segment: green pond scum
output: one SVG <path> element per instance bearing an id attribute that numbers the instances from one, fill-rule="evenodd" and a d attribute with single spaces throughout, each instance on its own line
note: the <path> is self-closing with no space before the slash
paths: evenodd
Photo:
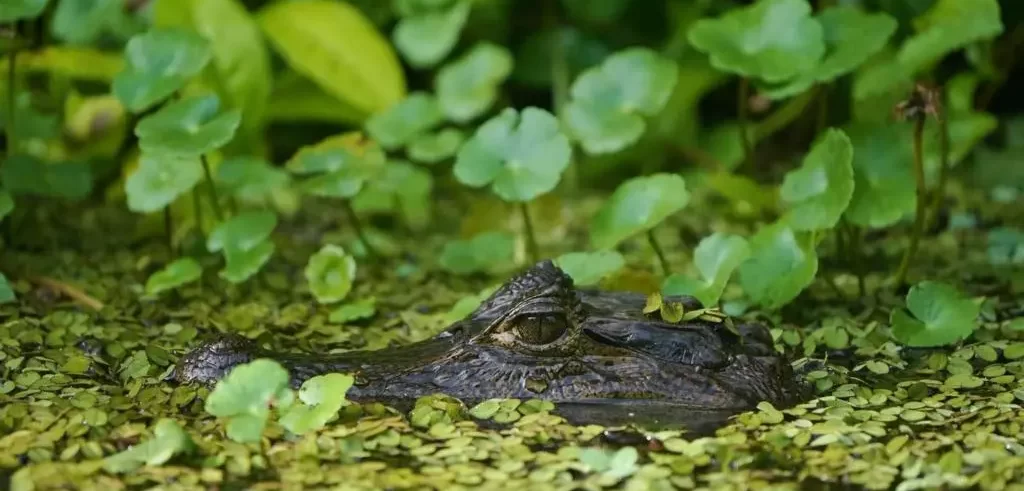
<path id="1" fill-rule="evenodd" d="M 1024 2 L 1006 0 L 0 0 L 0 490 L 668 490 L 1024 490 L 1024 94 Z M 484 370 L 472 382 L 532 395 L 462 400 L 441 392 L 387 400 L 358 400 L 380 363 L 296 379 L 296 361 L 399 348 L 443 336 L 521 273 L 548 259 L 577 288 L 616 292 L 599 313 L 631 324 L 618 341 L 580 345 L 666 356 L 717 374 L 723 365 L 693 358 L 723 356 L 725 366 L 764 348 L 790 366 L 802 396 L 784 404 L 761 400 L 735 411 L 660 405 L 637 383 L 598 401 L 545 399 L 586 353 L 566 352 L 565 374 L 489 381 Z M 178 381 L 180 360 L 215 339 L 243 340 L 267 356 L 234 360 L 208 385 Z M 538 347 L 552 334 L 544 316 L 529 318 Z M 597 382 L 599 390 L 626 376 L 613 360 Z M 492 338 L 525 351 L 520 330 Z M 764 341 L 748 333 L 750 322 L 768 326 Z M 737 342 L 702 351 L 701 343 Z"/>

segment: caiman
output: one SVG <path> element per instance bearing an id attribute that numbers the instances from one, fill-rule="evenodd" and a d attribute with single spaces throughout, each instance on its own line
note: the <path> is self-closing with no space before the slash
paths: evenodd
<path id="1" fill-rule="evenodd" d="M 171 377 L 182 383 L 215 383 L 237 365 L 259 358 L 272 358 L 288 369 L 294 388 L 312 376 L 333 372 L 354 373 L 356 382 L 346 396 L 355 402 L 410 400 L 439 392 L 467 402 L 496 398 L 543 399 L 557 403 L 624 403 L 632 409 L 647 403 L 683 410 L 741 412 L 767 400 L 777 407 L 793 404 L 803 391 L 788 361 L 774 350 L 769 331 L 759 323 L 737 323 L 732 330 L 719 319 L 696 319 L 670 324 L 657 315 L 642 312 L 647 298 L 644 294 L 575 288 L 571 278 L 550 261 L 543 261 L 501 286 L 472 313 L 431 338 L 400 347 L 328 355 L 275 353 L 258 347 L 254 342 L 238 337 L 223 337 L 198 346 L 179 360 Z M 703 308 L 699 301 L 689 296 L 666 296 L 664 302 L 681 302 L 686 311 Z"/>

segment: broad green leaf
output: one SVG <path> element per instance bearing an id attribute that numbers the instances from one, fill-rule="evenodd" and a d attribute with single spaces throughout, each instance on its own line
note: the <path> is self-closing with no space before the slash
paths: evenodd
<path id="1" fill-rule="evenodd" d="M 376 299 L 372 297 L 366 299 L 341 305 L 329 314 L 329 321 L 335 323 L 345 323 L 371 317 L 376 314 L 376 310 L 375 305 Z"/>
<path id="2" fill-rule="evenodd" d="M 316 83 L 328 93 L 364 115 L 381 111 L 395 104 L 405 96 L 405 78 L 396 54 L 389 43 L 359 10 L 349 3 L 330 0 L 295 0 L 283 2 L 274 2 L 263 8 L 258 18 L 266 36 L 293 69 Z"/>
<path id="3" fill-rule="evenodd" d="M 811 16 L 811 6 L 807 0 L 759 0 L 751 5 L 733 9 L 719 18 L 698 20 L 689 30 L 688 39 L 695 48 L 709 55 L 712 65 L 721 70 L 774 83 L 786 81 L 813 69 L 826 52 L 822 25 Z"/>
<path id="4" fill-rule="evenodd" d="M 270 407 L 285 392 L 289 392 L 289 374 L 279 363 L 268 359 L 259 359 L 236 366 L 226 376 L 218 382 L 205 401 L 205 411 L 215 417 L 228 419 L 228 437 L 235 441 L 245 443 L 258 441 L 265 423 L 270 413 Z"/>
<path id="5" fill-rule="evenodd" d="M 912 287 L 906 297 L 906 301 L 910 314 L 903 309 L 894 310 L 891 315 L 892 333 L 895 339 L 905 345 L 917 347 L 933 347 L 953 344 L 970 336 L 974 330 L 980 309 L 978 305 L 951 285 L 930 281 L 924 281 Z"/>
<path id="6" fill-rule="evenodd" d="M 19 92 L 16 97 L 15 110 L 16 123 L 14 129 L 14 135 L 20 142 L 48 140 L 60 138 L 60 123 L 58 115 L 42 111 L 37 106 L 37 100 L 31 92 Z M 6 130 L 8 123 L 8 113 L 5 102 L 4 109 L 0 115 L 0 125 Z"/>
<path id="7" fill-rule="evenodd" d="M 454 128 L 445 128 L 436 132 L 422 134 L 410 141 L 406 150 L 409 158 L 415 161 L 428 164 L 434 164 L 453 157 L 465 140 L 464 132 Z"/>
<path id="8" fill-rule="evenodd" d="M 222 222 L 210 232 L 207 242 L 207 248 L 210 252 L 227 251 L 247 251 L 266 241 L 270 236 L 277 223 L 277 215 L 270 211 L 261 210 L 257 211 L 245 211 Z"/>
<path id="9" fill-rule="evenodd" d="M 350 375 L 337 373 L 328 374 L 312 377 L 303 383 L 298 392 L 299 399 L 303 404 L 292 405 L 280 419 L 282 426 L 296 434 L 303 434 L 321 429 L 347 402 L 345 395 L 354 382 L 354 377 Z"/>
<path id="10" fill-rule="evenodd" d="M 0 273 L 0 304 L 12 302 L 16 300 L 16 295 L 11 286 L 6 276 L 2 273 Z"/>
<path id="11" fill-rule="evenodd" d="M 216 181 L 219 188 L 225 190 L 241 202 L 252 204 L 262 204 L 267 202 L 274 192 L 286 187 L 291 181 L 290 175 L 284 170 L 273 166 L 265 160 L 253 157 L 236 157 L 221 162 L 217 167 Z"/>
<path id="12" fill-rule="evenodd" d="M 884 12 L 869 13 L 852 5 L 837 5 L 826 9 L 816 18 L 822 26 L 826 48 L 826 54 L 814 68 L 782 86 L 771 88 L 763 93 L 767 96 L 778 99 L 801 93 L 816 83 L 827 83 L 854 70 L 885 47 L 897 29 L 897 21 Z"/>
<path id="13" fill-rule="evenodd" d="M 242 283 L 257 273 L 269 260 L 274 254 L 276 247 L 274 243 L 268 240 L 259 243 L 247 250 L 233 249 L 224 249 L 224 255 L 226 264 L 224 269 L 218 273 L 220 277 L 234 284 Z"/>
<path id="14" fill-rule="evenodd" d="M 746 240 L 742 237 L 718 232 L 702 239 L 694 251 L 694 263 L 701 276 L 701 279 L 694 279 L 678 274 L 671 275 L 664 281 L 661 290 L 664 295 L 687 295 L 695 297 L 707 308 L 717 304 L 731 276 L 740 265 L 750 257 L 751 252 Z"/>
<path id="15" fill-rule="evenodd" d="M 993 38 L 1003 33 L 1004 29 L 1001 17 L 999 1 L 995 0 L 937 0 L 930 10 L 915 20 L 915 26 L 918 32 L 903 43 L 897 56 L 898 62 L 907 70 L 912 73 L 931 65 L 950 53 L 976 42 Z"/>
<path id="16" fill-rule="evenodd" d="M 241 132 L 247 135 L 249 139 L 256 138 L 263 126 L 271 89 L 271 72 L 269 52 L 259 25 L 240 0 L 161 0 L 156 3 L 156 25 L 190 26 L 208 41 L 212 56 L 208 71 L 218 94 L 228 108 L 241 110 Z"/>
<path id="17" fill-rule="evenodd" d="M 910 132 L 904 125 L 885 125 L 858 123 L 844 128 L 853 146 L 854 190 L 844 217 L 852 223 L 863 227 L 882 228 L 893 224 L 914 211 L 916 204 L 916 187 L 912 171 Z"/>
<path id="18" fill-rule="evenodd" d="M 750 239 L 751 256 L 738 268 L 739 281 L 745 293 L 755 302 L 767 309 L 774 310 L 790 302 L 805 288 L 811 284 L 818 270 L 818 259 L 812 238 L 809 233 L 796 232 L 784 222 L 778 222 L 763 228 Z"/>
<path id="19" fill-rule="evenodd" d="M 168 264 L 160 270 L 152 274 L 148 279 L 145 286 L 146 295 L 157 295 L 165 291 L 173 289 L 200 279 L 202 275 L 202 268 L 198 261 L 190 257 L 182 257 Z"/>
<path id="20" fill-rule="evenodd" d="M 45 47 L 35 51 L 19 53 L 17 58 L 19 71 L 34 73 L 45 73 L 55 76 L 65 77 L 76 80 L 110 83 L 123 70 L 125 63 L 120 53 L 103 51 L 90 47 L 79 47 L 67 45 Z M 7 59 L 2 59 L 0 63 L 0 70 L 7 71 Z"/>
<path id="21" fill-rule="evenodd" d="M 624 478 L 634 473 L 639 469 L 637 463 L 639 456 L 638 451 L 633 446 L 626 446 L 614 451 L 596 447 L 586 448 L 581 451 L 579 457 L 580 461 L 592 470 L 616 479 Z"/>
<path id="22" fill-rule="evenodd" d="M 358 194 L 368 180 L 375 178 L 383 171 L 386 161 L 384 152 L 376 143 L 363 140 L 358 133 L 339 135 L 327 138 L 316 144 L 303 147 L 286 163 L 286 167 L 291 173 L 306 176 L 298 185 L 307 194 L 324 197 L 351 198 Z"/>
<path id="23" fill-rule="evenodd" d="M 999 227 L 990 231 L 987 238 L 988 244 L 988 254 L 989 262 L 994 265 L 1019 265 L 1024 264 L 1024 232 L 1019 229 L 1010 227 Z"/>
<path id="24" fill-rule="evenodd" d="M 597 249 L 610 249 L 634 235 L 645 232 L 655 227 L 668 217 L 684 208 L 690 200 L 684 179 L 679 175 L 663 173 L 629 179 L 620 185 L 604 203 L 591 222 L 590 237 L 591 245 Z"/>
<path id="25" fill-rule="evenodd" d="M 424 169 L 402 161 L 392 161 L 385 166 L 382 174 L 369 182 L 352 201 L 353 208 L 357 211 L 399 212 L 410 227 L 418 229 L 426 225 L 430 218 L 430 211 L 432 206 L 431 195 L 433 180 L 431 173 Z"/>
<path id="26" fill-rule="evenodd" d="M 5 189 L 0 189 L 0 222 L 2 222 L 5 217 L 13 211 L 15 207 L 15 203 L 12 196 L 10 192 Z"/>
<path id="27" fill-rule="evenodd" d="M 780 197 L 790 207 L 784 218 L 795 231 L 832 229 L 849 204 L 854 190 L 854 175 L 852 165 L 854 150 L 849 138 L 842 130 L 831 128 L 824 133 L 804 159 L 801 167 L 787 173 L 780 190 Z"/>
<path id="28" fill-rule="evenodd" d="M 103 464 L 106 471 L 114 473 L 121 473 L 130 472 L 144 465 L 151 466 L 159 466 L 167 462 L 173 457 L 178 454 L 192 453 L 196 448 L 191 438 L 176 421 L 168 418 L 161 418 L 153 428 L 154 437 L 104 459 Z"/>
<path id="29" fill-rule="evenodd" d="M 128 207 L 132 211 L 146 213 L 161 210 L 183 194 L 191 190 L 202 177 L 203 173 L 201 162 L 197 156 L 179 156 L 163 154 L 144 154 L 140 158 L 138 168 L 126 180 L 125 185 Z"/>
<path id="30" fill-rule="evenodd" d="M 107 30 L 111 23 L 121 21 L 125 15 L 124 3 L 120 0 L 60 0 L 55 8 L 50 28 L 54 36 L 70 44 L 78 44 L 85 45 L 93 43 Z"/>
<path id="31" fill-rule="evenodd" d="M 679 76 L 675 62 L 647 48 L 630 48 L 611 55 L 598 66 L 589 69 L 581 74 L 571 86 L 571 101 L 566 105 L 564 119 L 568 129 L 589 154 L 612 153 L 623 149 L 637 141 L 646 129 L 647 123 L 643 117 L 653 117 L 662 110 L 672 94 Z"/>
<path id="32" fill-rule="evenodd" d="M 3 184 L 4 190 L 12 195 L 29 195 L 76 200 L 84 198 L 92 191 L 93 179 L 91 167 L 87 164 L 73 161 L 65 162 L 47 162 L 26 154 L 18 154 L 6 159 L 0 169 L 0 180 Z"/>
<path id="33" fill-rule="evenodd" d="M 491 273 L 502 270 L 512 263 L 515 250 L 515 238 L 510 233 L 499 231 L 492 231 L 479 234 L 467 240 L 452 240 L 445 244 L 439 259 L 440 266 L 445 270 L 456 274 L 465 275 L 476 273 Z"/>
<path id="34" fill-rule="evenodd" d="M 490 186 L 495 193 L 505 201 L 527 202 L 554 189 L 573 156 L 568 139 L 561 133 L 557 119 L 545 110 L 527 106 L 521 113 L 511 108 L 506 109 L 480 126 L 470 140 L 461 147 L 453 169 L 456 178 L 465 185 L 472 187 Z"/>
<path id="35" fill-rule="evenodd" d="M 304 271 L 311 292 L 319 303 L 325 304 L 337 302 L 343 300 L 351 290 L 356 275 L 357 267 L 355 259 L 340 246 L 329 244 L 324 246 L 310 258 Z"/>
<path id="36" fill-rule="evenodd" d="M 458 59 L 446 65 L 439 70 L 436 80 L 436 89 L 440 105 L 448 119 L 457 123 L 464 123 L 472 120 L 485 113 L 496 101 L 500 85 L 510 75 L 513 65 L 512 55 L 506 48 L 489 42 L 481 42 Z"/>
<path id="37" fill-rule="evenodd" d="M 555 263 L 573 279 L 573 283 L 577 286 L 590 286 L 598 283 L 604 278 L 622 269 L 625 265 L 625 259 L 615 250 L 604 250 L 593 252 L 575 252 L 564 254 L 555 259 Z"/>
<path id="38" fill-rule="evenodd" d="M 427 132 L 443 120 L 443 115 L 436 99 L 429 94 L 422 92 L 412 92 L 406 98 L 384 111 L 371 116 L 366 122 L 365 127 L 368 134 L 386 150 L 394 150 L 407 144 L 416 137 Z"/>
<path id="39" fill-rule="evenodd" d="M 189 79 L 200 73 L 211 59 L 211 51 L 207 41 L 192 31 L 179 28 L 155 28 L 131 38 L 126 45 L 124 52 L 125 65 L 122 71 L 114 78 L 112 86 L 113 92 L 129 111 L 139 113 L 162 101 L 184 86 Z"/>
<path id="40" fill-rule="evenodd" d="M 181 100 L 166 105 L 157 112 L 140 120 L 135 129 L 135 133 L 139 140 L 139 145 L 143 152 L 156 152 L 172 154 L 195 155 L 206 154 L 223 146 L 231 140 L 240 123 L 241 115 L 239 110 L 230 110 L 219 114 L 220 102 L 216 95 L 211 94 Z"/>
<path id="41" fill-rule="evenodd" d="M 393 31 L 392 38 L 394 45 L 412 67 L 421 69 L 432 67 L 445 58 L 453 49 L 468 18 L 471 8 L 470 1 L 459 0 L 441 8 L 405 16 L 400 20 Z"/>
<path id="42" fill-rule="evenodd" d="M 40 15 L 46 7 L 48 0 L 4 0 L 0 5 L 0 23 L 8 23 L 17 21 L 21 19 L 28 19 L 36 17 Z"/>
<path id="43" fill-rule="evenodd" d="M 357 126 L 363 123 L 366 113 L 327 93 L 322 88 L 303 76 L 289 70 L 281 75 L 274 81 L 268 109 L 268 117 L 269 121 L 304 122 L 313 121 L 345 124 L 351 126 Z"/>

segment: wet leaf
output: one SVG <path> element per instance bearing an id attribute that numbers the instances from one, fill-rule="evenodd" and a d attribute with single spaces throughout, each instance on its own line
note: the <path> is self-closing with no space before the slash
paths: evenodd
<path id="1" fill-rule="evenodd" d="M 454 157 L 466 138 L 463 132 L 454 128 L 445 128 L 436 132 L 422 134 L 410 141 L 406 150 L 409 158 L 415 161 L 428 164 L 434 164 Z"/>
<path id="2" fill-rule="evenodd" d="M 247 251 L 268 240 L 277 224 L 277 216 L 273 212 L 264 210 L 244 211 L 220 223 L 209 235 L 206 246 L 210 252 L 227 251 L 235 251 L 242 252 Z"/>
<path id="3" fill-rule="evenodd" d="M 375 299 L 371 297 L 366 299 L 342 305 L 329 314 L 329 318 L 330 322 L 339 323 L 345 323 L 372 317 L 376 314 Z"/>
<path id="4" fill-rule="evenodd" d="M 290 175 L 285 171 L 272 165 L 264 159 L 249 157 L 235 157 L 221 162 L 218 166 L 215 179 L 219 189 L 224 189 L 234 197 L 243 203 L 258 204 L 263 204 L 269 201 L 274 193 L 287 187 L 291 181 Z"/>
<path id="5" fill-rule="evenodd" d="M 909 132 L 889 125 L 859 123 L 848 127 L 846 131 L 853 146 L 854 190 L 844 217 L 852 223 L 865 227 L 882 228 L 893 224 L 914 211 L 916 204 L 915 186 L 911 165 L 911 147 L 908 143 Z"/>
<path id="6" fill-rule="evenodd" d="M 386 150 L 394 150 L 406 145 L 417 137 L 427 132 L 443 120 L 443 115 L 437 100 L 431 95 L 424 92 L 412 92 L 406 98 L 382 112 L 375 114 L 367 120 L 365 127 L 368 134 Z"/>
<path id="7" fill-rule="evenodd" d="M 849 204 L 854 190 L 854 176 L 851 164 L 854 152 L 851 141 L 840 129 L 828 129 L 805 157 L 800 168 L 788 172 L 780 189 L 780 198 L 790 206 L 784 218 L 795 231 L 832 229 Z"/>
<path id="8" fill-rule="evenodd" d="M 27 19 L 36 17 L 40 15 L 46 7 L 48 0 L 5 0 L 0 6 L 0 23 L 7 23 L 14 22 L 21 19 Z"/>
<path id="9" fill-rule="evenodd" d="M 202 267 L 194 258 L 188 257 L 182 257 L 170 263 L 160 270 L 152 274 L 148 279 L 145 286 L 146 295 L 157 295 L 165 291 L 173 289 L 200 279 L 202 275 Z"/>
<path id="10" fill-rule="evenodd" d="M 571 86 L 571 101 L 566 105 L 564 119 L 568 129 L 590 155 L 617 152 L 636 142 L 644 132 L 648 124 L 646 119 L 657 115 L 666 105 L 678 80 L 678 70 L 674 62 L 647 48 L 630 48 L 611 55 L 598 66 L 589 69 L 581 74 Z"/>
<path id="11" fill-rule="evenodd" d="M 227 419 L 227 434 L 230 439 L 242 443 L 259 441 L 264 426 L 270 414 L 270 406 L 280 400 L 290 402 L 291 391 L 288 387 L 289 376 L 287 371 L 277 362 L 267 359 L 259 359 L 239 365 L 231 370 L 228 375 L 219 381 L 206 399 L 205 411 L 215 417 Z M 290 396 L 282 396 L 286 392 Z"/>
<path id="12" fill-rule="evenodd" d="M 139 140 L 139 145 L 143 152 L 157 152 L 169 154 L 198 155 L 208 153 L 221 147 L 231 140 L 240 123 L 241 111 L 231 110 L 218 114 L 220 102 L 216 95 L 211 94 L 186 99 L 167 104 L 157 112 L 140 120 L 135 129 L 135 133 Z"/>
<path id="13" fill-rule="evenodd" d="M 467 20 L 471 9 L 470 1 L 459 0 L 435 5 L 440 8 L 431 8 L 430 2 L 418 2 L 423 5 L 415 7 L 414 12 L 407 12 L 397 24 L 392 35 L 393 44 L 413 68 L 426 68 L 434 66 L 446 57 L 454 47 Z"/>
<path id="14" fill-rule="evenodd" d="M 469 240 L 454 240 L 446 243 L 439 259 L 440 266 L 447 271 L 457 274 L 468 274 L 480 272 L 494 272 L 505 268 L 512 263 L 514 253 L 515 239 L 510 233 L 498 231 L 480 233 Z"/>
<path id="15" fill-rule="evenodd" d="M 357 266 L 354 258 L 341 247 L 333 244 L 324 245 L 315 255 L 311 256 L 304 271 L 311 292 L 319 303 L 333 303 L 343 300 L 351 290 L 356 273 Z"/>
<path id="16" fill-rule="evenodd" d="M 179 28 L 153 28 L 130 39 L 126 45 L 124 53 L 125 59 L 124 69 L 114 78 L 112 88 L 113 92 L 129 111 L 139 113 L 162 101 L 184 86 L 187 81 L 201 72 L 211 58 L 210 46 L 204 39 L 193 32 Z"/>
<path id="17" fill-rule="evenodd" d="M 821 24 L 811 16 L 811 7 L 807 0 L 759 0 L 749 6 L 732 9 L 718 18 L 697 20 L 689 30 L 688 39 L 696 49 L 709 55 L 712 65 L 718 69 L 748 77 L 758 78 L 771 83 L 787 81 L 814 68 L 825 53 L 824 33 Z"/>
<path id="18" fill-rule="evenodd" d="M 634 235 L 645 232 L 653 228 L 670 216 L 684 208 L 690 200 L 684 179 L 679 175 L 663 173 L 646 176 L 633 178 L 621 184 L 603 205 L 592 220 L 590 234 L 591 245 L 597 249 L 610 249 Z"/>
<path id="19" fill-rule="evenodd" d="M 812 282 L 818 269 L 818 258 L 809 234 L 794 231 L 783 222 L 778 222 L 763 228 L 750 239 L 751 256 L 739 268 L 739 281 L 745 293 L 755 302 L 768 309 L 776 309 L 788 303 Z"/>
<path id="20" fill-rule="evenodd" d="M 171 419 L 163 418 L 158 421 L 154 427 L 152 438 L 119 453 L 105 458 L 103 464 L 106 471 L 114 473 L 123 473 L 130 472 L 144 465 L 151 466 L 158 466 L 167 462 L 176 455 L 191 453 L 195 450 L 195 446 L 190 437 L 178 423 Z"/>
<path id="21" fill-rule="evenodd" d="M 140 159 L 138 167 L 126 180 L 125 189 L 129 209 L 136 212 L 146 213 L 161 210 L 183 194 L 191 190 L 202 177 L 203 172 L 200 160 L 197 156 L 182 156 L 159 153 L 149 154 L 143 153 Z"/>
<path id="22" fill-rule="evenodd" d="M 906 298 L 909 314 L 903 309 L 894 310 L 891 315 L 892 334 L 898 341 L 909 346 L 922 347 L 939 346 L 953 344 L 968 337 L 974 330 L 980 309 L 971 299 L 966 297 L 954 287 L 940 282 L 924 281 L 911 288 Z"/>
<path id="23" fill-rule="evenodd" d="M 30 155 L 18 154 L 5 160 L 0 168 L 0 179 L 3 183 L 4 190 L 12 195 L 28 195 L 75 200 L 86 197 L 92 190 L 93 176 L 91 167 L 85 163 L 73 161 L 61 162 L 47 162 Z"/>
<path id="24" fill-rule="evenodd" d="M 16 295 L 11 286 L 6 276 L 2 273 L 0 273 L 0 304 L 10 303 L 17 299 Z"/>
<path id="25" fill-rule="evenodd" d="M 224 249 L 224 255 L 226 262 L 225 268 L 219 272 L 219 276 L 232 283 L 241 283 L 257 273 L 269 260 L 273 255 L 276 249 L 275 244 L 270 241 L 263 241 L 246 250 L 234 249 Z"/>
<path id="26" fill-rule="evenodd" d="M 438 72 L 436 80 L 436 89 L 440 105 L 448 119 L 457 123 L 465 123 L 480 116 L 490 109 L 498 97 L 498 90 L 502 82 L 510 75 L 513 65 L 512 55 L 502 46 L 487 42 L 481 42 L 459 58 L 441 68 Z"/>
<path id="27" fill-rule="evenodd" d="M 506 201 L 523 202 L 529 201 L 554 189 L 572 157 L 571 148 L 567 138 L 561 133 L 557 119 L 542 109 L 527 107 L 521 112 L 508 108 L 481 125 L 470 140 L 460 148 L 453 170 L 456 178 L 462 183 L 471 187 L 481 187 L 489 185 L 496 194 Z"/>
<path id="28" fill-rule="evenodd" d="M 666 295 L 688 295 L 697 298 L 703 306 L 709 307 L 717 304 L 732 274 L 751 254 L 750 248 L 745 239 L 739 236 L 719 233 L 703 238 L 694 251 L 694 263 L 702 278 L 698 280 L 679 274 L 674 274 L 666 278 L 662 286 L 662 293 Z"/>
<path id="29" fill-rule="evenodd" d="M 615 250 L 604 250 L 603 251 L 566 253 L 556 258 L 554 262 L 573 279 L 574 286 L 590 286 L 598 283 L 603 279 L 622 269 L 625 265 L 625 259 Z"/>
<path id="30" fill-rule="evenodd" d="M 345 394 L 353 384 L 354 379 L 351 375 L 336 373 L 312 377 L 303 383 L 298 392 L 298 398 L 304 404 L 293 404 L 280 418 L 280 423 L 292 433 L 303 434 L 321 429 L 331 418 L 337 414 L 340 408 L 349 402 L 345 399 Z"/>

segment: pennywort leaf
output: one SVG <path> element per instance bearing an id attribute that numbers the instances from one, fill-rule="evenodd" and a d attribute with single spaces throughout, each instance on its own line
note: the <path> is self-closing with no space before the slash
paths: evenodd
<path id="1" fill-rule="evenodd" d="M 310 258 L 304 271 L 310 290 L 318 302 L 324 304 L 337 302 L 343 300 L 351 290 L 356 273 L 357 267 L 355 259 L 340 246 L 329 244 L 324 246 Z"/>
<path id="2" fill-rule="evenodd" d="M 615 273 L 625 266 L 625 260 L 621 254 L 613 250 L 604 250 L 592 252 L 575 252 L 564 254 L 555 259 L 555 263 L 573 279 L 573 283 L 577 286 L 589 286 L 599 283 L 602 279 Z"/>
<path id="3" fill-rule="evenodd" d="M 467 240 L 453 240 L 445 244 L 439 260 L 440 265 L 443 269 L 456 274 L 489 273 L 498 271 L 507 267 L 512 263 L 515 249 L 515 237 L 506 232 L 493 231 L 479 234 Z"/>
<path id="4" fill-rule="evenodd" d="M 703 238 L 694 251 L 694 263 L 701 276 L 699 280 L 675 273 L 664 280 L 661 291 L 665 295 L 686 295 L 696 297 L 706 308 L 717 304 L 733 272 L 751 256 L 750 248 L 746 240 L 739 236 L 719 233 Z"/>
<path id="5" fill-rule="evenodd" d="M 452 121 L 460 123 L 467 122 L 485 113 L 497 99 L 499 85 L 511 74 L 513 63 L 512 55 L 506 48 L 492 43 L 484 42 L 475 46 L 463 56 L 440 69 L 436 81 L 436 88 L 439 102 L 446 116 Z"/>
<path id="6" fill-rule="evenodd" d="M 119 473 L 129 472 L 144 465 L 157 466 L 164 464 L 177 454 L 190 453 L 194 451 L 196 447 L 190 437 L 176 421 L 166 418 L 162 418 L 155 424 L 152 438 L 119 453 L 106 458 L 103 463 L 104 467 L 108 472 Z"/>
<path id="7" fill-rule="evenodd" d="M 165 291 L 173 289 L 200 279 L 202 275 L 202 268 L 198 261 L 190 257 L 182 257 L 168 264 L 160 270 L 152 274 L 147 281 L 145 287 L 146 294 L 151 296 L 160 294 Z"/>
<path id="8" fill-rule="evenodd" d="M 289 185 L 292 177 L 284 170 L 273 166 L 265 160 L 253 157 L 234 157 L 221 162 L 218 166 L 215 180 L 219 189 L 224 189 L 241 202 L 251 204 L 263 204 L 267 202 L 275 191 L 281 190 Z"/>
<path id="9" fill-rule="evenodd" d="M 230 110 L 219 114 L 220 100 L 215 94 L 210 94 L 177 101 L 166 105 L 157 112 L 140 120 L 135 129 L 135 133 L 139 140 L 139 145 L 143 152 L 160 152 L 170 154 L 197 155 L 205 154 L 223 146 L 232 139 L 241 121 L 241 114 L 239 110 Z"/>
<path id="10" fill-rule="evenodd" d="M 345 399 L 345 394 L 354 382 L 353 376 L 339 373 L 331 373 L 310 378 L 303 383 L 298 392 L 298 397 L 302 404 L 292 404 L 280 419 L 280 423 L 291 432 L 297 434 L 303 434 L 320 429 L 336 414 L 340 408 L 349 402 Z"/>
<path id="11" fill-rule="evenodd" d="M 303 176 L 297 185 L 305 193 L 316 196 L 342 198 L 351 198 L 358 194 L 368 180 L 373 178 L 383 171 L 386 160 L 383 150 L 374 142 L 363 139 L 359 133 L 348 133 L 330 137 L 315 144 L 301 148 L 286 164 L 286 168 L 293 174 Z"/>
<path id="12" fill-rule="evenodd" d="M 454 128 L 445 128 L 436 132 L 419 135 L 410 142 L 406 150 L 409 158 L 417 162 L 428 164 L 434 164 L 454 157 L 466 138 L 463 132 Z"/>
<path id="13" fill-rule="evenodd" d="M 392 150 L 402 147 L 418 136 L 426 132 L 443 120 L 443 115 L 437 101 L 432 95 L 422 92 L 415 92 L 410 94 L 404 99 L 386 110 L 375 115 L 368 119 L 365 126 L 368 134 L 386 150 Z"/>
<path id="14" fill-rule="evenodd" d="M 273 255 L 276 249 L 275 244 L 268 240 L 259 243 L 249 249 L 224 249 L 224 255 L 226 262 L 225 268 L 217 274 L 221 277 L 234 284 L 242 283 L 257 273 L 269 260 Z"/>
<path id="15" fill-rule="evenodd" d="M 268 239 L 277 223 L 277 216 L 273 212 L 264 210 L 245 211 L 226 220 L 218 225 L 210 234 L 207 240 L 207 249 L 211 252 L 216 252 L 224 250 L 241 251 L 248 251 Z"/>
<path id="16" fill-rule="evenodd" d="M 191 190 L 202 177 L 203 172 L 199 156 L 184 156 L 160 153 L 145 154 L 141 156 L 137 170 L 126 179 L 125 188 L 129 209 L 136 212 L 146 213 L 160 210 L 172 202 L 181 195 Z"/>
<path id="17" fill-rule="evenodd" d="M 805 288 L 811 284 L 818 269 L 818 258 L 810 233 L 794 231 L 786 222 L 780 222 L 764 227 L 750 239 L 751 256 L 739 266 L 739 281 L 745 293 L 755 302 L 768 309 L 776 309 L 790 302 Z"/>
<path id="18" fill-rule="evenodd" d="M 402 15 L 392 34 L 394 45 L 411 66 L 422 69 L 434 66 L 446 57 L 454 47 L 467 20 L 471 9 L 470 1 L 457 0 L 453 2 L 399 2 L 406 4 L 419 4 L 413 7 L 399 10 Z"/>
<path id="19" fill-rule="evenodd" d="M 828 129 L 804 158 L 801 168 L 788 172 L 780 189 L 780 197 L 790 207 L 784 219 L 796 230 L 820 230 L 834 227 L 849 204 L 854 190 L 854 177 L 852 165 L 854 150 L 850 140 L 840 129 Z"/>
<path id="20" fill-rule="evenodd" d="M 16 295 L 11 286 L 6 276 L 2 273 L 0 273 L 0 304 L 8 303 L 12 302 L 16 299 Z"/>
<path id="21" fill-rule="evenodd" d="M 977 304 L 950 285 L 938 282 L 924 281 L 912 287 L 906 298 L 908 313 L 902 309 L 893 310 L 890 318 L 894 338 L 905 345 L 919 347 L 931 347 L 953 344 L 966 338 L 974 331 L 980 308 Z"/>
<path id="22" fill-rule="evenodd" d="M 258 359 L 251 362 L 239 365 L 232 369 L 225 378 L 219 381 L 206 399 L 205 411 L 213 416 L 227 419 L 227 435 L 231 440 L 242 443 L 259 441 L 264 427 L 270 414 L 271 405 L 284 401 L 290 404 L 293 395 L 288 385 L 290 375 L 279 363 L 268 359 Z"/>
<path id="23" fill-rule="evenodd" d="M 632 236 L 652 229 L 668 217 L 685 207 L 689 201 L 689 196 L 684 179 L 676 174 L 661 173 L 633 178 L 621 184 L 599 210 L 591 222 L 590 239 L 591 245 L 597 249 L 609 249 Z"/>
<path id="24" fill-rule="evenodd" d="M 137 113 L 149 108 L 165 99 L 178 90 L 191 78 L 200 73 L 211 59 L 211 53 L 207 41 L 194 32 L 181 28 L 153 28 L 130 39 L 126 45 L 124 53 L 125 59 L 124 69 L 113 80 L 112 91 L 128 110 Z"/>
<path id="25" fill-rule="evenodd" d="M 0 23 L 8 23 L 23 19 L 35 18 L 41 14 L 50 0 L 5 0 L 0 6 Z"/>
<path id="26" fill-rule="evenodd" d="M 865 123 L 857 123 L 845 128 L 854 149 L 852 163 L 854 174 L 854 189 L 844 217 L 852 223 L 863 227 L 880 228 L 888 226 L 913 213 L 916 206 L 915 184 L 912 169 L 911 146 L 907 144 L 911 134 L 904 128 L 888 125 Z"/>

